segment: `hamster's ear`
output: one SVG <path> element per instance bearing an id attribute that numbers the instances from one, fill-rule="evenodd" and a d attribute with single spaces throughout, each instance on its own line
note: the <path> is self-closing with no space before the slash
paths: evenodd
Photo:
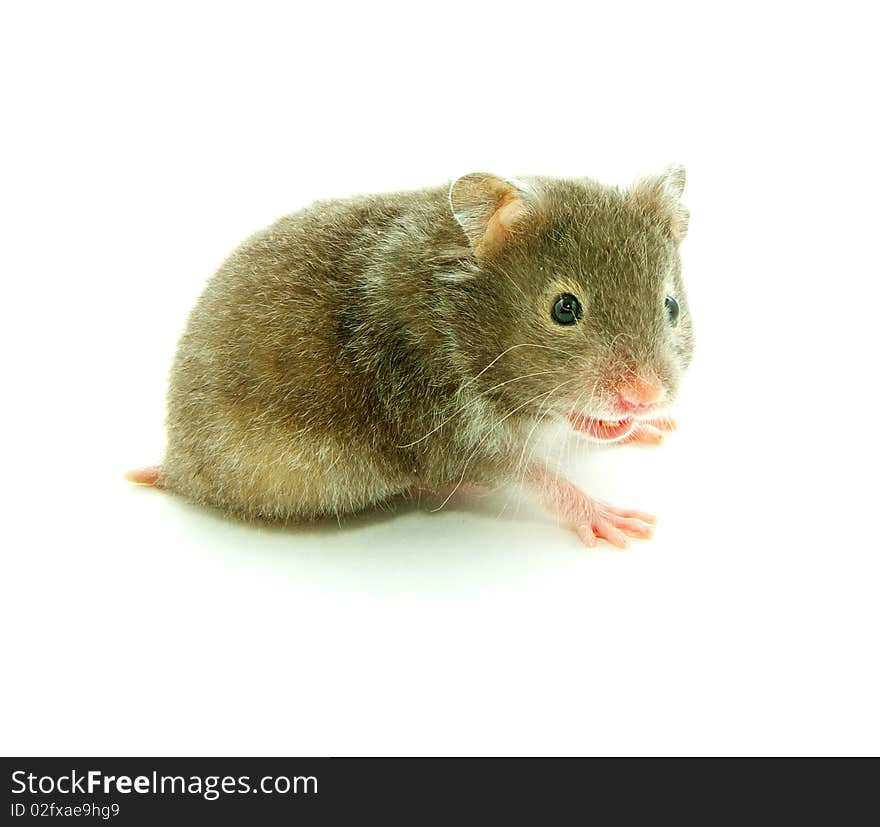
<path id="1" fill-rule="evenodd" d="M 487 173 L 472 173 L 461 177 L 452 183 L 449 193 L 449 201 L 453 215 L 464 231 L 477 257 L 489 257 L 505 243 L 517 225 L 528 213 L 527 195 L 521 185 Z"/>
<path id="2" fill-rule="evenodd" d="M 666 168 L 662 174 L 637 181 L 630 191 L 632 198 L 653 212 L 669 230 L 675 242 L 681 242 L 687 233 L 689 218 L 689 212 L 681 203 L 680 199 L 685 187 L 685 168 L 679 165 L 673 165 Z"/>

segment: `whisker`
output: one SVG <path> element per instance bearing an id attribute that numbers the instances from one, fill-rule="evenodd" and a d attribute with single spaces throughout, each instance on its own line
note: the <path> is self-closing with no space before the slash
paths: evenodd
<path id="1" fill-rule="evenodd" d="M 527 342 L 513 345 L 504 350 L 479 372 L 464 383 L 458 391 L 462 390 L 481 376 L 505 355 L 515 349 L 523 347 L 532 347 L 550 350 L 562 353 L 571 358 L 575 358 L 576 355 L 560 348 L 534 343 Z"/>
<path id="2" fill-rule="evenodd" d="M 575 381 L 578 377 L 571 377 L 548 391 L 543 392 L 522 403 L 509 412 L 495 423 L 491 427 L 481 439 L 469 456 L 465 462 L 461 477 L 452 491 L 448 494 L 446 498 L 434 511 L 439 511 L 446 505 L 462 485 L 466 476 L 471 461 L 489 437 L 508 419 L 524 407 L 546 396 L 548 396 L 569 382 Z"/>
<path id="3" fill-rule="evenodd" d="M 535 421 L 526 438 L 514 473 L 514 479 L 518 481 L 523 459 L 530 440 L 539 425 L 543 423 L 548 415 L 549 411 L 545 412 L 551 400 L 551 395 L 548 395 L 541 403 Z M 499 516 L 504 513 L 510 502 L 511 493 L 509 494 Z M 523 469 L 523 478 L 525 472 Z"/>
<path id="4" fill-rule="evenodd" d="M 545 370 L 512 378 L 498 384 L 480 393 L 476 396 L 466 402 L 436 426 L 420 438 L 409 443 L 396 446 L 399 448 L 406 448 L 411 447 L 423 441 L 439 430 L 456 416 L 470 406 L 480 401 L 482 397 L 497 389 L 513 382 L 528 378 L 556 372 L 552 370 Z"/>

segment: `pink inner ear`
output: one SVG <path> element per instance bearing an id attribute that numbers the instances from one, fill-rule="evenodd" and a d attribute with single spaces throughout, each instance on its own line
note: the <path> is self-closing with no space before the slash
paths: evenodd
<path id="1" fill-rule="evenodd" d="M 485 243 L 489 246 L 506 241 L 509 236 L 511 229 L 520 218 L 526 213 L 526 209 L 521 200 L 515 194 L 508 194 L 505 198 L 490 219 L 487 225 L 484 237 Z"/>

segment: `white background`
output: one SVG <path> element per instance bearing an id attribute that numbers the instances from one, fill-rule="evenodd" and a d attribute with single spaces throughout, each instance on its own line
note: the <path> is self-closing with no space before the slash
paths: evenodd
<path id="1" fill-rule="evenodd" d="M 879 750 L 877 472 L 878 164 L 876 27 L 860 4 L 605 4 L 545 3 L 335 4 L 5 4 L 0 21 L 3 363 L 2 751 L 8 754 L 660 754 L 875 753 Z M 128 486 L 121 472 L 162 458 L 165 383 L 177 338 L 204 281 L 233 247 L 254 230 L 318 197 L 433 185 L 472 170 L 593 177 L 621 185 L 676 160 L 687 165 L 691 230 L 683 252 L 699 347 L 677 412 L 681 429 L 660 449 L 618 448 L 571 458 L 572 474 L 597 494 L 662 515 L 656 538 L 623 551 L 586 549 L 554 519 L 494 500 L 461 501 L 436 514 L 423 507 L 353 519 L 343 529 L 263 530 L 236 524 L 158 492 Z"/>

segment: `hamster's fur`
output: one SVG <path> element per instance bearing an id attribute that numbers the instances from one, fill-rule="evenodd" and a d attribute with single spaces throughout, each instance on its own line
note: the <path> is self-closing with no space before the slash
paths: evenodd
<path id="1" fill-rule="evenodd" d="M 595 521 L 612 519 L 594 501 L 531 458 L 527 438 L 539 421 L 562 421 L 595 437 L 599 426 L 633 430 L 672 400 L 692 353 L 692 327 L 681 278 L 678 248 L 687 228 L 687 213 L 678 200 L 685 182 L 682 168 L 672 168 L 622 191 L 587 179 L 565 180 L 537 177 L 509 180 L 482 173 L 466 175 L 449 186 L 323 202 L 282 218 L 244 242 L 212 276 L 191 314 L 174 362 L 168 395 L 167 448 L 161 467 L 131 476 L 244 518 L 298 521 L 353 512 L 412 489 L 448 490 L 462 483 L 490 486 L 517 479 L 531 484 L 586 537 L 607 536 Z M 582 314 L 574 324 L 560 324 L 553 314 L 559 296 L 575 296 Z M 672 325 L 666 296 L 675 298 L 680 313 Z M 650 522 L 615 511 L 617 522 Z M 642 536 L 642 532 L 618 526 L 618 533 Z"/>

